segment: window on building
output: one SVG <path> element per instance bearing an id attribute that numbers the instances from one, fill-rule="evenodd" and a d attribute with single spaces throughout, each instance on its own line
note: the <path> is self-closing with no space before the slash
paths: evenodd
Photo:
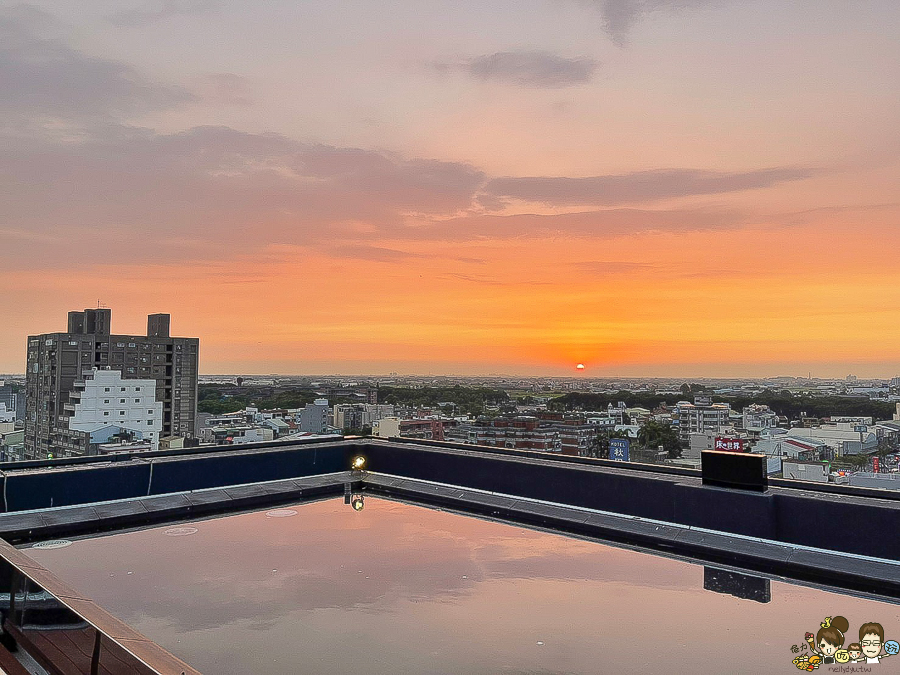
<path id="1" fill-rule="evenodd" d="M 120 399 L 120 404 L 122 404 L 126 403 L 126 399 Z"/>
<path id="2" fill-rule="evenodd" d="M 119 411 L 119 414 L 120 416 L 124 416 L 126 414 L 125 411 Z"/>
<path id="3" fill-rule="evenodd" d="M 110 400 L 108 399 L 104 399 L 104 404 L 109 404 L 110 402 Z"/>
<path id="4" fill-rule="evenodd" d="M 120 390 L 121 392 L 125 392 L 126 390 L 125 386 L 124 388 L 123 386 Z"/>
<path id="5" fill-rule="evenodd" d="M 103 412 L 104 416 L 108 416 L 111 414 L 107 411 Z"/>
<path id="6" fill-rule="evenodd" d="M 153 421 L 152 420 L 148 420 L 147 423 L 148 425 L 152 425 L 153 423 Z"/>
<path id="7" fill-rule="evenodd" d="M 104 387 L 104 392 L 109 392 L 112 390 L 108 387 L 106 387 L 105 389 Z"/>
<path id="8" fill-rule="evenodd" d="M 140 399 L 134 399 L 134 403 L 138 404 L 140 403 Z"/>
<path id="9" fill-rule="evenodd" d="M 152 415 L 153 414 L 153 410 L 148 410 L 148 415 Z"/>

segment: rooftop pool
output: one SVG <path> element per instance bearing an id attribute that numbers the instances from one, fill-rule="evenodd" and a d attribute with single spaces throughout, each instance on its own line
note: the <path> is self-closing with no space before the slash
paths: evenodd
<path id="1" fill-rule="evenodd" d="M 857 641 L 861 625 L 875 621 L 883 626 L 886 641 L 900 639 L 900 606 L 889 601 L 762 577 L 564 535 L 371 496 L 348 505 L 341 498 L 74 540 L 48 549 L 39 544 L 24 551 L 65 582 L 195 668 L 211 675 L 393 673 L 468 674 L 724 673 L 798 672 L 793 660 L 810 653 L 804 634 L 818 632 L 828 617 L 847 617 L 846 646 Z M 900 656 L 882 665 L 822 664 L 819 672 L 850 672 L 849 667 L 897 670 Z"/>

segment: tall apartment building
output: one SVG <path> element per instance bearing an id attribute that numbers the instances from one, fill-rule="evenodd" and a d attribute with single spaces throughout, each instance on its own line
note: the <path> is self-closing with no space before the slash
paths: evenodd
<path id="1" fill-rule="evenodd" d="M 149 315 L 147 336 L 111 335 L 111 309 L 89 309 L 68 313 L 68 331 L 28 337 L 26 384 L 26 410 L 25 459 L 35 459 L 83 455 L 85 451 L 70 428 L 70 419 L 75 413 L 75 403 L 87 377 L 95 369 L 118 371 L 123 379 L 152 380 L 155 385 L 155 401 L 162 403 L 161 437 L 176 436 L 193 437 L 197 406 L 199 338 L 170 337 L 170 316 L 166 313 Z"/>

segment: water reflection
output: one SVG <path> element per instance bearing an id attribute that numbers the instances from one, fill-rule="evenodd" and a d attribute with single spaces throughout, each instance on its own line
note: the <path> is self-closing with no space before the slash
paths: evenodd
<path id="1" fill-rule="evenodd" d="M 882 617 L 900 627 L 898 607 L 777 582 L 767 593 L 751 577 L 741 580 L 690 563 L 548 533 L 367 496 L 364 511 L 352 508 L 353 492 L 347 494 L 349 509 L 339 499 L 295 506 L 296 517 L 269 519 L 264 511 L 192 523 L 199 531 L 191 537 L 167 537 L 163 527 L 78 541 L 66 549 L 28 551 L 67 582 L 203 672 L 223 674 L 316 672 L 326 675 L 365 669 L 367 673 L 554 673 L 641 672 L 647 669 L 697 673 L 729 671 L 752 672 L 782 668 L 782 654 L 796 639 L 798 612 L 819 618 L 839 613 Z M 634 645 L 636 627 L 652 640 L 652 648 Z"/>
<path id="2" fill-rule="evenodd" d="M 70 673 L 104 673 L 108 675 L 150 675 L 152 671 L 129 654 L 118 648 L 118 655 L 104 657 L 104 641 L 113 647 L 112 642 L 80 615 L 66 606 L 51 593 L 21 573 L 5 560 L 0 559 L 0 613 L 2 617 L 2 648 L 14 652 L 22 648 L 41 663 L 49 672 Z"/>
<path id="3" fill-rule="evenodd" d="M 731 595 L 735 597 L 762 603 L 771 603 L 770 579 L 712 567 L 704 567 L 703 589 L 711 591 Z"/>

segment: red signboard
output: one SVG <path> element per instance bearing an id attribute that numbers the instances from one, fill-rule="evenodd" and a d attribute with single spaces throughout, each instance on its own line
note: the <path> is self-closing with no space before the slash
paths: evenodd
<path id="1" fill-rule="evenodd" d="M 714 450 L 718 451 L 739 452 L 743 453 L 747 451 L 744 444 L 744 439 L 725 437 L 716 437 L 715 440 Z"/>
<path id="2" fill-rule="evenodd" d="M 880 469 L 880 461 L 879 457 L 874 457 L 873 460 L 873 472 L 875 473 L 879 473 Z"/>

